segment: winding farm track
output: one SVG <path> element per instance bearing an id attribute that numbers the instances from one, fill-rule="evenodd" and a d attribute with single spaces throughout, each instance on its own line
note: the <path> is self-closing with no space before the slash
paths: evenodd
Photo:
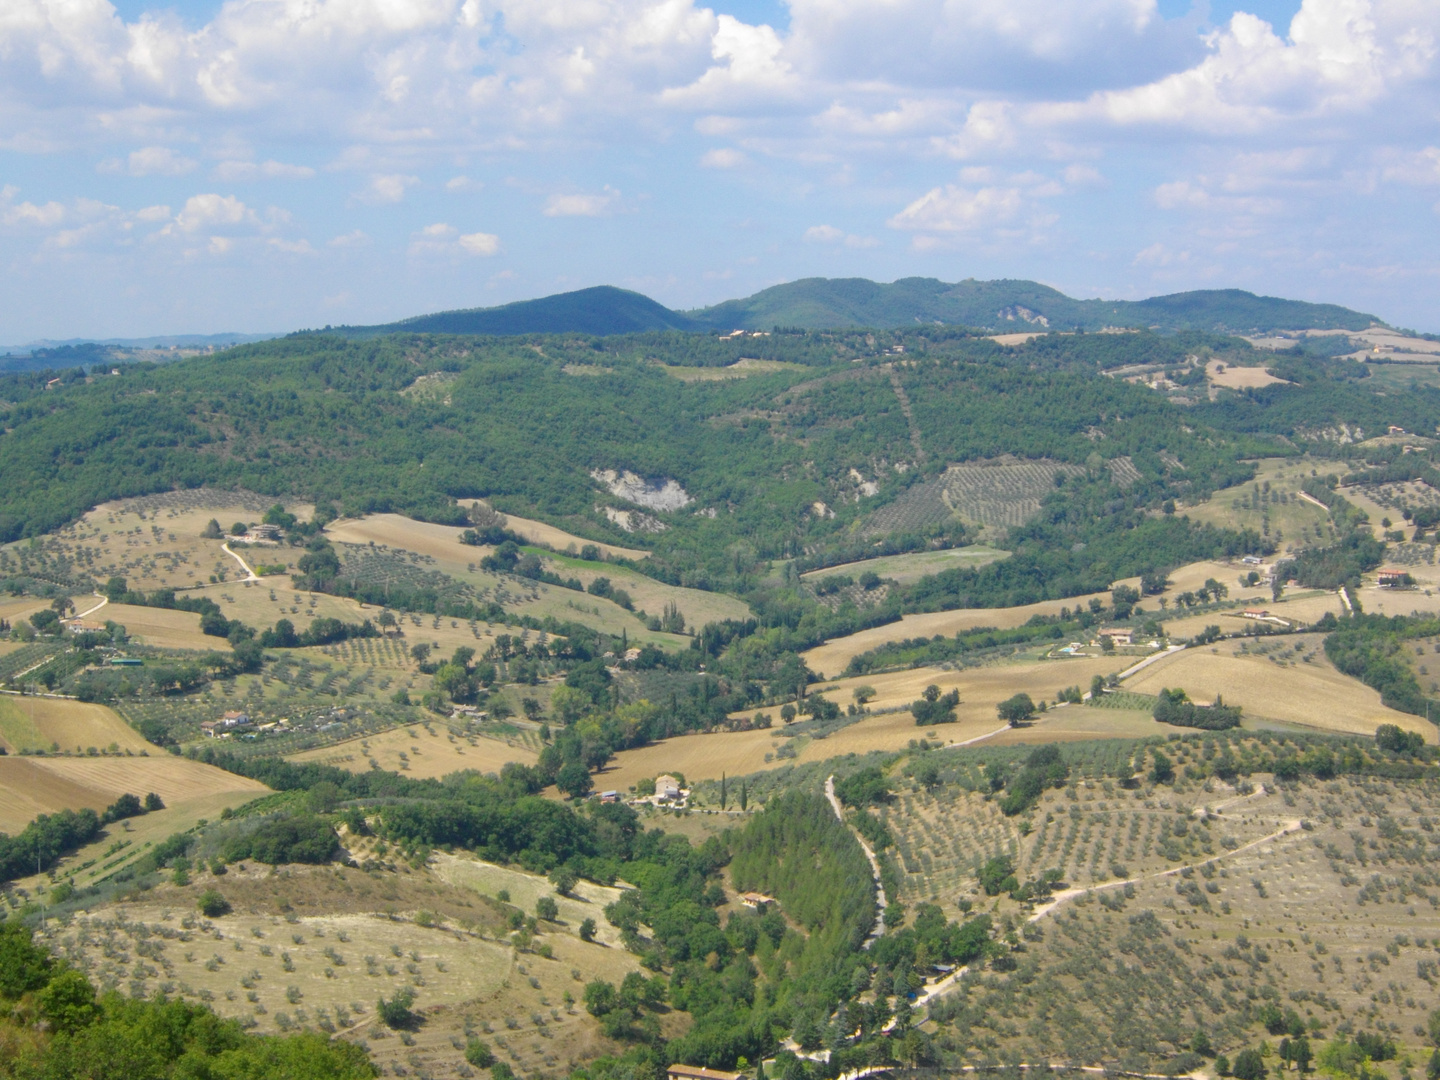
<path id="1" fill-rule="evenodd" d="M 1266 843 L 1272 842 L 1301 829 L 1302 823 L 1300 819 L 1291 819 L 1277 831 L 1217 856 L 1147 875 L 1113 881 L 1085 888 L 1072 888 L 1054 894 L 1050 902 L 1038 908 L 1028 917 L 1027 922 L 1034 923 L 1053 911 L 1067 901 L 1086 894 L 1181 874 L 1185 870 L 1220 861 Z"/>
<path id="2" fill-rule="evenodd" d="M 238 553 L 229 548 L 228 543 L 222 544 L 222 550 L 236 561 L 242 569 L 247 575 L 246 581 L 256 581 L 260 580 L 253 570 Z"/>
<path id="3" fill-rule="evenodd" d="M 859 833 L 852 829 L 850 830 L 859 843 L 871 866 L 876 891 L 877 907 L 877 917 L 875 923 L 862 948 L 868 949 L 885 931 L 884 911 L 888 903 L 882 880 L 879 862 L 874 852 Z M 834 791 L 834 774 L 826 778 L 825 794 L 837 818 L 842 824 L 846 824 L 841 805 Z"/>
<path id="4" fill-rule="evenodd" d="M 92 595 L 99 597 L 99 603 L 73 616 L 75 620 L 83 619 L 106 606 L 109 602 L 108 598 L 97 592 Z"/>

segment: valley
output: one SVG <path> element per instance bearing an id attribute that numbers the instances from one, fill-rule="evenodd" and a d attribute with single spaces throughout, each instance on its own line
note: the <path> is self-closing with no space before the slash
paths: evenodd
<path id="1" fill-rule="evenodd" d="M 302 335 L 105 376 L 0 375 L 0 533 L 0 934 L 40 975 L 14 995 L 0 982 L 0 1072 L 67 1044 L 54 987 L 81 979 L 99 1015 L 182 1007 L 217 1016 L 253 1052 L 352 1056 L 356 1075 L 549 1080 L 658 1080 L 675 1063 L 770 1080 L 831 1080 L 856 1070 L 991 1070 L 1026 1063 L 1209 1080 L 1318 1068 L 1345 1080 L 1413 1080 L 1439 1032 L 1434 822 L 1440 790 L 1440 475 L 1430 461 L 1440 389 L 1398 393 L 1351 345 L 1398 351 L 1341 310 L 1303 328 L 1249 317 L 1282 309 L 1228 297 L 1212 325 L 1079 333 L 1100 311 L 1077 306 L 1065 331 L 999 336 L 982 324 L 692 330 L 474 336 L 460 311 L 441 324 Z M 55 470 L 70 429 L 85 421 L 116 434 Z M 957 312 L 990 292 L 905 293 Z M 874 851 L 888 907 L 876 938 L 877 893 L 861 839 Z M 790 310 L 761 294 L 744 318 Z"/>

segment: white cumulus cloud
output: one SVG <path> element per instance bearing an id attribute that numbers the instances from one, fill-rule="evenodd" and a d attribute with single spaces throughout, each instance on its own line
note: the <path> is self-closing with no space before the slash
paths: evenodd
<path id="1" fill-rule="evenodd" d="M 970 232 L 1012 219 L 1021 208 L 1021 191 L 1015 187 L 984 187 L 973 190 L 953 185 L 935 188 L 911 203 L 890 219 L 889 225 L 896 229 L 934 233 L 957 233 Z"/>
<path id="2" fill-rule="evenodd" d="M 612 212 L 620 202 L 620 193 L 607 185 L 602 192 L 591 194 L 554 194 L 548 198 L 542 212 L 546 217 L 569 217 L 580 216 L 595 217 L 604 216 Z"/>
<path id="3" fill-rule="evenodd" d="M 155 175 L 168 176 L 182 176 L 193 170 L 198 164 L 195 160 L 176 153 L 168 147 L 150 146 L 133 151 L 124 159 L 113 158 L 102 161 L 99 166 L 100 172 L 121 173 L 136 177 Z"/>
<path id="4" fill-rule="evenodd" d="M 227 182 L 267 179 L 308 179 L 314 177 L 315 171 L 312 167 L 284 163 L 273 160 L 260 162 L 233 160 L 227 160 L 216 164 L 212 174 L 215 179 Z"/>

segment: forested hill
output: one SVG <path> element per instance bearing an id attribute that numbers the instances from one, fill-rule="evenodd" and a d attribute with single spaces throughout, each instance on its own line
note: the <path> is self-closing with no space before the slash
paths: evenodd
<path id="1" fill-rule="evenodd" d="M 929 278 L 906 278 L 887 285 L 863 279 L 810 278 L 773 287 L 753 296 L 686 313 L 698 324 L 716 329 L 768 329 L 774 326 L 829 328 L 854 326 L 897 327 L 939 323 L 997 330 L 1072 329 L 1098 330 L 1108 326 L 1153 328 L 1165 332 L 1196 330 L 1229 333 L 1248 333 L 1303 329 L 1341 329 L 1358 331 L 1380 321 L 1376 317 L 1331 304 L 1315 304 L 1256 295 L 1239 290 L 1201 290 L 1135 301 L 1075 300 L 1048 286 L 1021 280 L 978 281 L 971 279 L 952 284 Z"/>
<path id="2" fill-rule="evenodd" d="M 1102 329 L 1106 327 L 1152 328 L 1167 333 L 1189 330 L 1242 334 L 1311 328 L 1361 331 L 1380 320 L 1339 306 L 1256 296 L 1240 290 L 1212 290 L 1181 293 L 1138 301 L 1076 300 L 1037 282 L 1018 280 L 944 282 L 927 278 L 906 278 L 887 285 L 864 279 L 811 278 L 772 287 L 752 296 L 689 312 L 673 311 L 636 292 L 603 286 L 495 307 L 442 312 L 375 326 L 327 328 L 328 332 L 363 338 L 398 332 L 504 335 L 547 333 L 628 334 L 661 330 L 729 332 L 738 329 L 769 331 L 776 327 L 812 329 L 912 327 L 925 324 L 971 327 L 988 331 Z"/>
<path id="3" fill-rule="evenodd" d="M 368 337 L 397 332 L 500 335 L 551 333 L 579 333 L 597 335 L 626 334 L 658 330 L 688 330 L 703 329 L 683 314 L 670 310 L 642 294 L 609 286 L 601 286 L 488 308 L 464 309 L 419 316 L 384 325 L 364 327 L 341 327 L 336 332 L 355 337 Z"/>
<path id="4" fill-rule="evenodd" d="M 1205 358 L 1253 364 L 1260 358 L 1244 340 L 1192 333 L 1051 334 L 1008 348 L 974 332 L 931 326 L 905 330 L 784 332 L 733 338 L 682 332 L 593 337 L 575 335 L 479 337 L 397 334 L 368 340 L 304 334 L 175 363 L 71 371 L 52 386 L 49 373 L 0 375 L 0 542 L 48 532 L 106 500 L 204 484 L 324 502 L 349 515 L 389 510 L 436 522 L 464 523 L 458 500 L 485 497 L 503 512 L 542 518 L 584 537 L 648 548 L 647 571 L 679 584 L 744 593 L 769 578 L 773 560 L 800 559 L 817 566 L 875 553 L 877 544 L 900 550 L 975 539 L 941 497 L 949 464 L 1012 457 L 1040 469 L 1043 512 L 1008 533 L 1013 557 L 991 575 L 1007 595 L 1075 588 L 1131 575 L 1142 562 L 1192 561 L 1227 539 L 1207 538 L 1202 552 L 1176 531 L 1162 553 L 1147 532 L 1168 503 L 1192 500 L 1251 476 L 1250 458 L 1296 451 L 1337 424 L 1425 431 L 1440 425 L 1440 391 L 1421 386 L 1402 396 L 1371 391 L 1364 366 L 1295 354 L 1265 355 L 1288 382 L 1185 406 L 1107 372 L 1146 364 L 1203 383 Z M 679 486 L 688 502 L 646 505 L 595 476 L 606 470 Z"/>

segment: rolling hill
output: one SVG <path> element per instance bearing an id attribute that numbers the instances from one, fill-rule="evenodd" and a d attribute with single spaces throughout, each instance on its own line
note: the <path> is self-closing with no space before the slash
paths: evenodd
<path id="1" fill-rule="evenodd" d="M 1108 326 L 1147 327 L 1166 332 L 1189 330 L 1236 333 L 1305 329 L 1361 330 L 1381 320 L 1340 306 L 1257 296 L 1241 290 L 1202 290 L 1133 301 L 1076 300 L 1048 286 L 1021 280 L 979 281 L 972 279 L 953 284 L 927 278 L 906 278 L 887 285 L 864 279 L 810 278 L 773 287 L 749 297 L 686 313 L 698 324 L 714 329 L 768 329 L 777 325 L 814 329 L 862 326 L 893 328 L 928 323 L 969 326 L 1003 331 L 1009 329 L 1098 330 Z"/>
<path id="2" fill-rule="evenodd" d="M 701 329 L 686 316 L 665 307 L 639 293 L 610 286 L 601 286 L 488 308 L 465 309 L 425 315 L 376 326 L 339 328 L 336 332 L 355 337 L 366 337 L 398 332 L 497 335 L 548 333 L 580 333 L 604 336 L 658 330 L 684 330 Z"/>

